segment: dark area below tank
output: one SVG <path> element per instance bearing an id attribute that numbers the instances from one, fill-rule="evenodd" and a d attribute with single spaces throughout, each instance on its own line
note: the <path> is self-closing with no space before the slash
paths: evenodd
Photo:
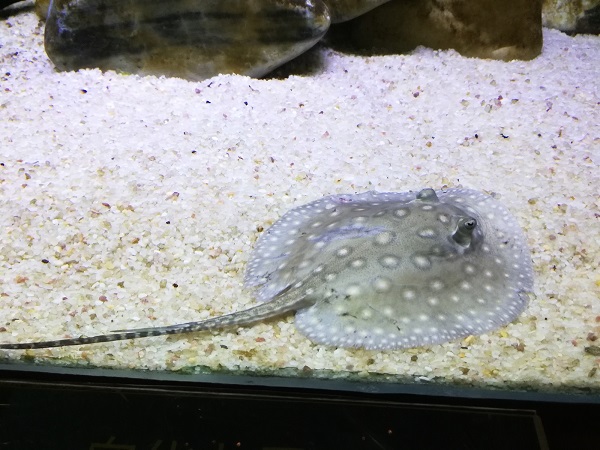
<path id="1" fill-rule="evenodd" d="M 23 449 L 44 448 L 81 448 L 100 449 L 131 448 L 276 449 L 393 449 L 476 448 L 549 449 L 576 448 L 582 450 L 595 448 L 600 434 L 595 424 L 600 408 L 600 403 L 586 404 L 547 398 L 512 400 L 508 399 L 439 395 L 436 391 L 422 395 L 336 391 L 321 389 L 178 383 L 148 380 L 143 382 L 121 378 L 84 377 L 80 375 L 20 373 L 3 370 L 0 374 L 0 434 L 7 448 Z"/>

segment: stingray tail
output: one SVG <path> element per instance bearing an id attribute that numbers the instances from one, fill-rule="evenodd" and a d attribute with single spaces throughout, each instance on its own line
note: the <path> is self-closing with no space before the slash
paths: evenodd
<path id="1" fill-rule="evenodd" d="M 292 295 L 287 295 L 290 288 L 286 288 L 277 295 L 272 301 L 255 306 L 248 309 L 217 317 L 206 320 L 160 327 L 155 327 L 125 330 L 118 330 L 109 334 L 95 336 L 13 344 L 5 343 L 0 345 L 0 349 L 13 350 L 35 349 L 57 347 L 81 345 L 168 335 L 219 329 L 232 326 L 240 326 L 249 325 L 268 318 L 278 316 L 288 312 L 296 310 L 310 304 L 304 296 L 300 296 L 296 299 L 291 299 Z"/>

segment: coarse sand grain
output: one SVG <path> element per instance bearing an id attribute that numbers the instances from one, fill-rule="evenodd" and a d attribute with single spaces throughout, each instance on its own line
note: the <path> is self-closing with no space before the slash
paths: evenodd
<path id="1" fill-rule="evenodd" d="M 101 334 L 112 330 L 182 323 L 236 311 L 254 305 L 252 293 L 242 288 L 244 268 L 258 236 L 289 209 L 330 194 L 367 191 L 401 191 L 462 186 L 494 194 L 518 219 L 532 252 L 536 285 L 528 307 L 519 319 L 497 331 L 460 341 L 409 350 L 365 351 L 316 345 L 297 332 L 291 315 L 244 328 L 85 346 L 25 351 L 0 351 L 3 361 L 34 360 L 39 363 L 110 368 L 274 374 L 312 373 L 316 376 L 367 378 L 378 375 L 394 380 L 430 380 L 456 385 L 546 390 L 577 389 L 600 392 L 600 359 L 594 353 L 600 334 L 600 101 L 598 75 L 600 36 L 570 36 L 545 29 L 543 55 L 531 61 L 505 62 L 464 58 L 455 52 L 419 49 L 408 55 L 363 57 L 337 53 L 321 45 L 267 80 L 225 74 L 202 82 L 88 71 L 57 73 L 43 51 L 43 26 L 32 12 L 23 12 L 0 21 L 0 342 L 16 342 Z"/>

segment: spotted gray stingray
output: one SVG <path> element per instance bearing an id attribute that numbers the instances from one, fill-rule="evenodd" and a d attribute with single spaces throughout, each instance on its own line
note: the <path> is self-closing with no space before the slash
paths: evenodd
<path id="1" fill-rule="evenodd" d="M 533 285 L 533 274 L 530 254 L 523 234 L 514 217 L 495 199 L 478 191 L 462 189 L 435 190 L 428 188 L 419 192 L 393 193 L 368 192 L 352 195 L 331 195 L 289 211 L 261 236 L 249 261 L 245 278 L 246 287 L 254 287 L 259 304 L 251 308 L 202 321 L 161 327 L 117 331 L 106 335 L 40 342 L 0 345 L 1 349 L 25 349 L 87 344 L 170 334 L 178 334 L 249 324 L 296 310 L 295 322 L 299 331 L 314 342 L 334 346 L 373 349 L 393 349 L 436 344 L 467 336 L 485 333 L 513 321 L 525 308 Z"/>

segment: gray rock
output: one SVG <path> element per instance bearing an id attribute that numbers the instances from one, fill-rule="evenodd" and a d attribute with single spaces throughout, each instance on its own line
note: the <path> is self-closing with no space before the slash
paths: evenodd
<path id="1" fill-rule="evenodd" d="M 600 34 L 600 0 L 544 0 L 542 16 L 544 26 L 561 30 L 571 34 L 583 33 L 594 34 Z"/>

